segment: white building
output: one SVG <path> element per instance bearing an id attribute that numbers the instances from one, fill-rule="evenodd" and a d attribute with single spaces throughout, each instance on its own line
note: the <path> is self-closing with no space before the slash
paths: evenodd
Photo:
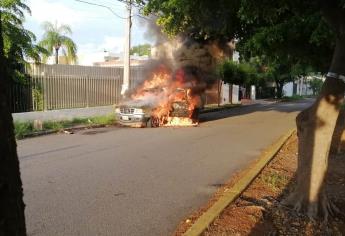
<path id="1" fill-rule="evenodd" d="M 291 96 L 295 95 L 304 96 L 313 95 L 313 90 L 310 88 L 309 83 L 312 79 L 319 79 L 323 81 L 325 80 L 325 77 L 323 76 L 307 76 L 305 77 L 301 77 L 293 82 L 290 82 L 284 85 L 283 90 L 283 91 L 284 96 Z"/>

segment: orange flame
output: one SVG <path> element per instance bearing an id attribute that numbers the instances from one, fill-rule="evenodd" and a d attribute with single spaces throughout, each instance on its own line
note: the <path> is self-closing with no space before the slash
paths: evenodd
<path id="1" fill-rule="evenodd" d="M 198 124 L 198 122 L 194 122 L 191 118 L 175 117 L 168 117 L 168 122 L 163 126 L 197 126 Z"/>
<path id="2" fill-rule="evenodd" d="M 151 116 L 156 121 L 158 126 L 194 126 L 198 124 L 193 118 L 193 113 L 200 103 L 200 96 L 192 94 L 192 89 L 194 85 L 195 87 L 196 81 L 191 80 L 186 82 L 185 72 L 181 69 L 176 72 L 174 76 L 172 72 L 164 66 L 160 66 L 157 70 L 153 72 L 151 78 L 145 81 L 135 92 L 131 97 L 134 100 L 138 100 L 149 101 L 154 108 L 152 109 Z M 184 114 L 175 114 L 173 109 L 182 109 Z M 174 106 L 182 106 L 182 108 L 174 108 Z"/>

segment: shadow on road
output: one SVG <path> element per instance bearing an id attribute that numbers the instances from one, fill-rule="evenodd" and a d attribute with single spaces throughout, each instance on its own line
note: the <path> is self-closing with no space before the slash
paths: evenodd
<path id="1" fill-rule="evenodd" d="M 222 119 L 237 116 L 245 115 L 256 112 L 262 112 L 275 111 L 287 113 L 296 112 L 301 111 L 312 105 L 314 99 L 307 99 L 295 102 L 269 103 L 261 103 L 245 106 L 236 107 L 229 109 L 216 112 L 212 112 L 200 115 L 199 119 L 200 123 L 202 123 Z"/>

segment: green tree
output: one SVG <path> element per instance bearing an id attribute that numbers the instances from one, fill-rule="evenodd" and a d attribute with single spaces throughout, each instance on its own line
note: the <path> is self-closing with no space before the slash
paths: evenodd
<path id="1" fill-rule="evenodd" d="M 313 78 L 309 81 L 308 82 L 309 88 L 312 89 L 313 93 L 314 96 L 319 94 L 321 90 L 323 82 L 320 78 Z"/>
<path id="2" fill-rule="evenodd" d="M 35 35 L 31 32 L 23 28 L 22 24 L 24 19 L 23 10 L 28 11 L 30 14 L 30 9 L 26 5 L 21 3 L 16 5 L 18 1 L 13 0 L 9 1 L 9 0 L 2 3 L 4 4 L 16 6 L 15 9 L 11 9 L 8 7 L 3 9 L 2 15 L 2 22 L 3 40 L 4 46 L 3 51 L 7 61 L 7 68 L 10 73 L 10 77 L 14 80 L 19 80 L 24 81 L 24 66 L 26 63 L 25 58 L 29 58 L 34 60 L 36 62 L 40 62 L 40 54 L 46 54 L 47 52 L 45 49 L 34 44 L 34 42 L 36 39 Z"/>
<path id="3" fill-rule="evenodd" d="M 230 84 L 234 84 L 244 86 L 256 85 L 257 83 L 257 78 L 258 80 L 256 68 L 251 64 L 246 62 L 238 63 L 234 62 L 230 60 L 225 61 L 219 65 L 217 73 L 221 77 L 223 81 Z"/>
<path id="4" fill-rule="evenodd" d="M 131 55 L 138 54 L 139 56 L 143 56 L 145 55 L 150 56 L 151 54 L 151 45 L 149 44 L 141 44 L 136 46 L 135 46 L 130 49 L 130 53 Z"/>
<path id="5" fill-rule="evenodd" d="M 8 104 L 8 97 L 9 85 L 15 70 L 12 68 L 13 64 L 19 64 L 24 58 L 24 52 L 32 52 L 35 47 L 29 48 L 32 47 L 30 33 L 22 29 L 23 12 L 29 8 L 19 0 L 6 0 L 0 2 L 0 92 L 0 172 L 0 235 L 26 235 L 26 231 L 24 209 L 22 182 L 20 176 L 19 164 L 16 147 L 16 143 L 14 133 L 13 119 Z M 23 39 L 11 39 L 9 29 L 14 29 L 16 34 L 30 36 Z M 12 51 L 14 47 L 20 50 L 16 53 Z M 22 42 L 21 46 L 19 45 L 14 45 L 14 42 Z M 23 30 L 22 33 L 18 31 Z"/>
<path id="6" fill-rule="evenodd" d="M 246 97 L 250 97 L 251 85 L 258 85 L 259 81 L 259 78 L 256 70 L 254 66 L 250 63 L 246 62 L 236 63 L 229 60 L 222 63 L 222 73 L 221 78 L 223 78 L 223 81 L 227 83 L 232 84 L 240 85 L 246 88 Z"/>
<path id="7" fill-rule="evenodd" d="M 330 213 L 335 209 L 329 200 L 323 185 L 327 169 L 327 162 L 330 145 L 337 118 L 339 114 L 339 108 L 344 99 L 345 84 L 340 78 L 345 75 L 345 0 L 324 1 L 320 0 L 309 1 L 305 0 L 298 1 L 238 0 L 148 0 L 145 10 L 146 13 L 154 13 L 158 15 L 158 23 L 170 34 L 185 32 L 192 36 L 200 38 L 239 38 L 239 49 L 243 57 L 266 56 L 271 59 L 278 56 L 278 63 L 285 63 L 281 58 L 286 58 L 291 65 L 301 65 L 305 68 L 310 66 L 322 72 L 329 72 L 318 97 L 313 105 L 299 114 L 296 119 L 299 141 L 299 162 L 297 174 L 297 189 L 286 199 L 285 204 L 292 205 L 296 210 L 305 212 L 311 217 L 323 216 L 327 219 Z"/>
<path id="8" fill-rule="evenodd" d="M 264 75 L 268 81 L 273 81 L 275 84 L 276 89 L 276 93 L 275 94 L 277 98 L 282 98 L 284 94 L 283 93 L 283 87 L 286 83 L 294 81 L 297 78 L 301 76 L 305 75 L 305 69 L 301 67 L 297 64 L 292 64 L 288 60 L 284 60 L 275 58 L 276 59 L 272 61 L 268 61 L 266 65 L 265 63 L 266 69 Z"/>
<path id="9" fill-rule="evenodd" d="M 281 98 L 283 95 L 283 86 L 288 82 L 293 80 L 294 76 L 291 71 L 291 68 L 286 66 L 285 64 L 270 63 L 261 61 L 256 58 L 252 58 L 249 62 L 243 62 L 237 63 L 229 60 L 222 63 L 218 69 L 218 73 L 225 82 L 227 83 L 240 85 L 246 87 L 253 85 L 260 87 L 265 87 L 268 82 L 274 82 L 276 86 L 276 97 Z"/>
<path id="10" fill-rule="evenodd" d="M 67 36 L 72 34 L 71 28 L 67 25 L 61 24 L 63 25 L 58 26 L 57 23 L 53 24 L 49 22 L 46 22 L 42 25 L 45 32 L 42 39 L 39 43 L 40 46 L 44 48 L 49 52 L 49 56 L 55 54 L 55 64 L 59 64 L 59 52 L 61 48 L 62 54 L 66 57 L 67 63 L 76 63 L 77 59 L 77 47 L 73 40 Z M 45 54 L 43 57 L 43 61 L 47 61 L 47 57 Z"/>

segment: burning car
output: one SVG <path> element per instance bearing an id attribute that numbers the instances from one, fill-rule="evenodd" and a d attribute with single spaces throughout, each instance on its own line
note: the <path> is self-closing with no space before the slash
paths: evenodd
<path id="1" fill-rule="evenodd" d="M 148 122 L 150 119 L 150 113 L 149 109 L 146 109 L 139 106 L 138 107 L 134 106 L 127 106 L 123 105 L 115 109 L 116 114 L 118 122 L 122 125 L 126 125 L 134 127 L 143 127 L 148 126 Z"/>
<path id="2" fill-rule="evenodd" d="M 195 107 L 192 107 L 188 98 L 188 90 L 182 88 L 178 88 L 174 93 L 173 100 L 167 102 L 164 106 L 145 103 L 145 101 L 141 100 L 132 100 L 124 103 L 116 108 L 116 112 L 117 118 L 119 123 L 123 125 L 135 127 L 148 127 L 171 126 L 195 126 L 198 124 L 198 120 L 199 108 Z M 148 90 L 147 92 L 153 92 Z"/>
<path id="3" fill-rule="evenodd" d="M 154 72 L 151 78 L 147 80 L 132 93 L 129 100 L 122 102 L 115 110 L 119 124 L 135 127 L 148 127 L 171 126 L 194 126 L 198 125 L 198 116 L 201 105 L 201 100 L 199 95 L 192 91 L 197 87 L 195 82 L 191 76 L 187 75 L 185 71 L 181 69 L 174 73 L 173 73 L 165 67 L 161 67 L 156 71 Z"/>

